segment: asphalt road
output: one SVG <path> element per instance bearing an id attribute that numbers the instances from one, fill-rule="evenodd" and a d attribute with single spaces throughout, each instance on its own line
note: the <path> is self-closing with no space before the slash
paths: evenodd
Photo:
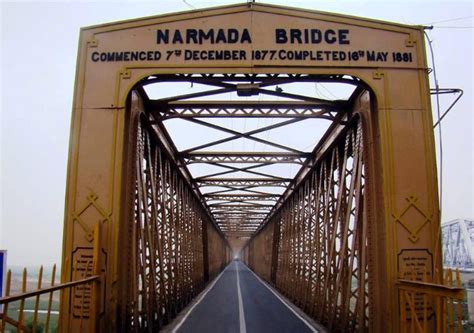
<path id="1" fill-rule="evenodd" d="M 181 325 L 177 326 L 175 331 L 181 333 L 207 333 L 211 332 L 224 333 L 288 332 L 295 333 L 316 332 L 312 329 L 303 320 L 292 311 L 261 282 L 255 276 L 241 261 L 233 261 L 227 267 L 204 297 L 187 315 Z"/>

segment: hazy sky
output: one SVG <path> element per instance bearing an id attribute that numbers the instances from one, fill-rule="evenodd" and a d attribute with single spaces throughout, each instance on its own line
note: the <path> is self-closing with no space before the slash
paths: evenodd
<path id="1" fill-rule="evenodd" d="M 73 88 L 79 31 L 82 26 L 191 9 L 184 1 L 116 2 L 89 2 L 83 1 L 57 2 L 4 2 L 0 0 L 1 60 L 0 164 L 0 248 L 9 249 L 9 265 L 47 264 L 60 263 L 66 172 Z M 473 9 L 471 1 L 356 1 L 334 0 L 312 1 L 267 1 L 271 3 L 360 16 L 410 24 L 434 25 L 435 29 L 429 32 L 434 44 L 437 70 L 440 87 L 464 88 L 465 95 L 443 122 L 444 160 L 444 184 L 443 221 L 464 217 L 474 217 L 473 141 L 474 114 L 472 86 L 473 70 Z M 196 9 L 234 3 L 233 1 L 209 1 L 187 0 Z M 443 111 L 453 98 L 453 96 L 441 97 Z"/>

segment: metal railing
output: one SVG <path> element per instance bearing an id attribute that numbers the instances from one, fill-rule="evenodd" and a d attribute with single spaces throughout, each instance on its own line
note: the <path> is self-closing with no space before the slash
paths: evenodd
<path id="1" fill-rule="evenodd" d="M 99 279 L 99 275 L 92 275 L 76 281 L 67 282 L 56 284 L 56 264 L 52 268 L 49 285 L 45 287 L 44 270 L 42 265 L 39 270 L 37 281 L 32 282 L 28 278 L 27 268 L 23 269 L 19 283 L 20 292 L 11 295 L 12 287 L 15 287 L 12 281 L 13 271 L 9 270 L 6 276 L 5 292 L 5 296 L 0 299 L 0 333 L 15 331 L 20 332 L 54 332 L 58 331 L 58 321 L 51 318 L 59 314 L 59 307 L 52 304 L 56 303 L 59 304 L 59 298 L 54 293 L 71 290 L 75 293 L 87 293 L 89 289 L 84 287 L 85 285 L 97 283 Z M 29 290 L 28 285 L 32 283 L 35 285 L 34 290 Z M 88 311 L 96 311 L 92 306 Z"/>
<path id="2" fill-rule="evenodd" d="M 413 333 L 418 332 L 426 333 L 431 332 L 441 333 L 450 332 L 463 332 L 463 312 L 464 290 L 461 286 L 461 282 L 459 270 L 453 271 L 449 268 L 445 273 L 444 280 L 444 284 L 426 282 L 427 278 L 426 274 L 422 281 L 411 279 L 399 279 L 398 284 L 400 299 L 400 321 L 401 319 L 400 331 Z"/>

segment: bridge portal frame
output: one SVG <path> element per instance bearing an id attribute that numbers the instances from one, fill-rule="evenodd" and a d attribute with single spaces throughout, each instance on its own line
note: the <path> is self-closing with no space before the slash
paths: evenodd
<path id="1" fill-rule="evenodd" d="M 290 74 L 347 75 L 359 78 L 370 90 L 373 107 L 361 114 L 366 154 L 367 179 L 366 193 L 369 234 L 369 330 L 373 332 L 399 332 L 400 305 L 397 281 L 419 261 L 431 262 L 422 268 L 429 270 L 433 283 L 442 283 L 442 272 L 436 163 L 423 28 L 339 15 L 253 3 L 180 13 L 89 27 L 81 30 L 79 45 L 70 142 L 63 244 L 62 281 L 69 281 L 89 273 L 83 264 L 91 258 L 98 258 L 94 265 L 102 276 L 95 293 L 85 297 L 97 306 L 96 316 L 75 315 L 75 298 L 72 292 L 64 292 L 61 297 L 61 328 L 70 332 L 78 331 L 79 322 L 101 332 L 123 330 L 125 324 L 127 279 L 128 269 L 122 261 L 130 255 L 124 245 L 130 240 L 126 232 L 130 218 L 133 154 L 135 143 L 131 138 L 136 125 L 131 117 L 127 102 L 131 91 L 143 78 L 159 74 L 215 73 L 220 74 Z M 409 64 L 394 62 L 338 62 L 334 60 L 317 63 L 300 63 L 248 60 L 225 62 L 184 61 L 180 59 L 167 63 L 163 61 L 111 62 L 94 61 L 93 53 L 121 48 L 127 50 L 156 48 L 154 35 L 158 27 L 184 28 L 201 25 L 248 27 L 254 39 L 251 45 L 241 46 L 246 50 L 272 47 L 267 31 L 276 24 L 286 27 L 318 24 L 332 28 L 339 26 L 354 32 L 352 42 L 362 49 L 368 45 L 412 53 L 413 61 Z M 101 238 L 95 240 L 93 231 L 99 225 Z M 94 254 L 93 242 L 100 244 Z M 208 48 L 208 44 L 189 47 Z M 291 45 L 298 50 L 305 45 Z M 408 253 L 417 253 L 418 259 Z"/>

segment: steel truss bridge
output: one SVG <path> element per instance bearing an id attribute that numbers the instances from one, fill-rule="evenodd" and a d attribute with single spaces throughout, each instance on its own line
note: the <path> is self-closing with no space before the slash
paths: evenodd
<path id="1" fill-rule="evenodd" d="M 26 289 L 27 274 L 25 270 L 21 293 L 10 294 L 11 274 L 7 278 L 7 296 L 1 299 L 1 330 L 28 331 L 24 300 L 35 299 L 31 329 L 35 330 L 40 321 L 38 304 L 47 296 L 45 327 L 49 330 L 53 294 L 60 291 L 59 330 L 66 332 L 93 332 L 220 331 L 219 323 L 241 332 L 257 327 L 264 321 L 305 329 L 338 332 L 437 332 L 461 328 L 463 291 L 451 272 L 443 275 L 433 129 L 429 99 L 428 68 L 424 53 L 423 28 L 253 3 L 155 17 L 86 28 L 81 33 L 70 147 L 61 281 L 57 284 L 55 269 L 47 288 L 40 271 L 37 290 Z M 183 58 L 183 51 L 225 49 L 233 45 L 171 43 L 157 46 L 156 32 L 165 29 L 184 30 L 204 25 L 211 27 L 230 26 L 248 30 L 253 42 L 238 47 L 245 60 L 213 62 Z M 325 37 L 331 58 L 315 63 L 284 59 L 263 58 L 263 51 L 277 48 L 305 51 L 304 30 L 323 21 Z M 448 260 L 472 258 L 465 238 L 469 233 L 464 224 L 449 224 L 444 235 Z M 107 52 L 152 52 L 153 60 L 107 61 Z M 389 60 L 374 65 L 363 52 L 376 48 Z M 316 88 L 327 85 L 341 90 L 344 97 L 325 97 Z M 292 44 L 276 45 L 271 32 L 287 32 Z M 290 304 L 275 312 L 260 306 L 281 300 L 284 295 Z M 300 136 L 309 137 L 310 146 L 298 147 L 293 139 Z M 19 312 L 13 316 L 11 309 L 15 301 L 20 301 Z"/>
<path id="2" fill-rule="evenodd" d="M 474 270 L 474 219 L 456 219 L 442 224 L 443 256 L 443 262 L 446 267 L 456 268 L 460 268 L 463 270 Z"/>

